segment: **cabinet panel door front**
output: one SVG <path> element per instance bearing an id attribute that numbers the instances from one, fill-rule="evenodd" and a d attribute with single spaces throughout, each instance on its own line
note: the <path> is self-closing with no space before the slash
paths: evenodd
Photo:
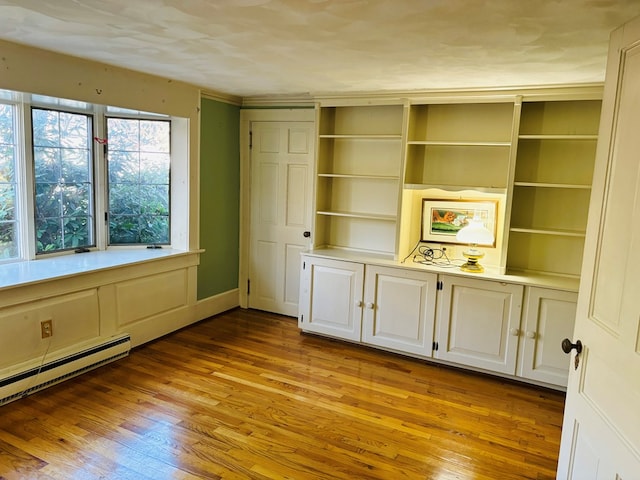
<path id="1" fill-rule="evenodd" d="M 567 386 L 570 358 L 560 348 L 561 343 L 564 338 L 572 338 L 576 313 L 577 293 L 530 287 L 528 291 L 524 314 L 523 341 L 521 345 L 521 358 L 519 375 L 528 378 L 561 386 Z"/>
<path id="2" fill-rule="evenodd" d="M 432 273 L 366 265 L 363 325 L 362 337 L 364 342 L 404 352 L 431 356 L 434 324 L 437 275 Z"/>
<path id="3" fill-rule="evenodd" d="M 362 298 L 363 287 L 364 265 L 359 263 L 339 261 L 308 257 L 303 257 L 303 266 L 301 287 L 302 291 L 301 306 L 301 311 L 299 319 L 299 327 L 304 330 L 320 333 L 346 339 L 360 341 L 361 334 Z"/>
<path id="4" fill-rule="evenodd" d="M 437 326 L 438 349 L 435 353 L 436 358 L 502 373 L 514 375 L 516 371 L 516 365 L 523 287 L 519 285 L 473 279 L 442 276 L 443 288 L 440 299 Z"/>

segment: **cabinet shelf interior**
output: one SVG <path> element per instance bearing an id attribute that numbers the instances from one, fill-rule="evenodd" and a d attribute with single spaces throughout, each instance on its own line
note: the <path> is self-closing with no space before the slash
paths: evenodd
<path id="1" fill-rule="evenodd" d="M 560 231 L 584 231 L 587 219 L 590 194 L 590 190 L 518 187 L 514 189 L 511 220 L 511 224 L 518 227 Z"/>
<path id="2" fill-rule="evenodd" d="M 319 173 L 317 177 L 336 178 L 342 178 L 349 179 L 347 178 L 358 179 L 385 180 L 394 181 L 400 180 L 398 176 L 369 175 L 355 174 L 347 174 L 325 173 Z"/>
<path id="3" fill-rule="evenodd" d="M 396 216 L 364 212 L 347 211 L 329 210 L 319 210 L 316 212 L 318 215 L 335 216 L 368 219 L 373 220 L 377 220 L 389 222 L 396 222 Z"/>
<path id="4" fill-rule="evenodd" d="M 378 136 L 393 136 L 401 139 L 402 133 L 402 127 L 403 109 L 402 105 L 376 105 L 372 106 L 348 106 L 322 107 L 319 128 L 319 136 L 355 136 L 372 138 Z"/>
<path id="5" fill-rule="evenodd" d="M 390 140 L 397 141 L 402 139 L 402 136 L 398 134 L 326 134 L 318 136 L 321 139 L 334 139 L 357 140 L 381 140 L 388 141 Z"/>
<path id="6" fill-rule="evenodd" d="M 550 274 L 579 276 L 581 267 L 584 244 L 584 238 L 576 237 L 549 235 L 538 235 L 514 231 L 510 233 L 507 263 L 507 269 L 522 271 L 546 272 Z"/>
<path id="7" fill-rule="evenodd" d="M 321 241 L 316 243 L 316 248 L 320 247 L 339 248 L 353 251 L 368 252 L 386 255 L 393 257 L 395 253 L 395 241 L 396 223 L 392 221 L 382 221 L 378 219 L 339 216 L 331 215 L 317 215 L 316 220 L 316 235 Z"/>
<path id="8" fill-rule="evenodd" d="M 363 140 L 355 141 L 347 139 L 336 138 L 326 140 L 320 143 L 318 150 L 318 174 L 327 174 L 365 176 L 400 176 L 400 159 L 402 148 L 401 142 L 390 142 L 368 141 Z"/>
<path id="9" fill-rule="evenodd" d="M 461 185 L 472 188 L 475 186 L 489 188 L 506 188 L 508 182 L 509 160 L 509 149 L 498 149 L 486 146 L 458 146 L 454 148 L 438 145 L 414 145 L 407 146 L 407 155 L 405 175 L 405 183 L 414 184 Z"/>
<path id="10" fill-rule="evenodd" d="M 408 141 L 460 142 L 483 143 L 489 142 L 510 143 L 514 111 L 514 104 L 510 102 L 502 103 L 475 103 L 412 105 L 409 121 Z"/>
<path id="11" fill-rule="evenodd" d="M 316 207 L 317 211 L 340 212 L 366 212 L 383 217 L 396 217 L 398 208 L 398 197 L 399 181 L 390 181 L 385 178 L 339 177 L 319 177 L 317 184 L 317 200 Z"/>
<path id="12" fill-rule="evenodd" d="M 515 181 L 519 182 L 591 185 L 593 168 L 595 159 L 596 140 L 585 141 L 567 140 L 552 141 L 546 140 L 521 140 L 518 145 L 515 175 Z"/>
<path id="13" fill-rule="evenodd" d="M 601 104 L 601 100 L 561 100 L 559 101 L 531 102 L 523 102 L 519 131 L 520 135 L 597 135 L 598 133 Z"/>

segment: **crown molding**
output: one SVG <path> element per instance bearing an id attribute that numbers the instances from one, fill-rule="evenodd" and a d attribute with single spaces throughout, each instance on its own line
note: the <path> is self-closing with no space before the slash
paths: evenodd
<path id="1" fill-rule="evenodd" d="M 209 90 L 201 90 L 200 93 L 201 98 L 204 98 L 234 105 L 238 106 L 242 106 L 242 98 L 234 95 L 211 91 Z"/>
<path id="2" fill-rule="evenodd" d="M 489 102 L 512 101 L 518 97 L 525 100 L 582 99 L 590 99 L 597 100 L 602 98 L 604 83 L 585 83 L 579 84 L 491 87 L 468 89 L 432 89 L 405 91 L 362 92 L 336 93 L 316 93 L 312 96 L 322 104 L 338 105 L 350 102 L 360 104 L 402 103 L 406 101 L 410 103 L 437 103 L 478 102 Z"/>
<path id="3" fill-rule="evenodd" d="M 330 106 L 351 105 L 414 103 L 502 102 L 510 102 L 519 97 L 525 100 L 558 100 L 562 99 L 583 100 L 598 100 L 602 98 L 604 83 L 583 83 L 581 84 L 565 84 L 530 86 L 491 87 L 467 89 L 433 89 L 402 91 L 393 91 L 317 92 L 303 94 L 244 97 L 242 101 L 242 108 L 295 107 L 310 107 L 317 103 Z"/>
<path id="4" fill-rule="evenodd" d="M 280 95 L 250 96 L 242 98 L 242 108 L 249 108 L 253 107 L 258 108 L 281 107 L 300 107 L 304 108 L 313 107 L 315 103 L 314 97 L 309 94 L 303 93 L 302 94 Z"/>

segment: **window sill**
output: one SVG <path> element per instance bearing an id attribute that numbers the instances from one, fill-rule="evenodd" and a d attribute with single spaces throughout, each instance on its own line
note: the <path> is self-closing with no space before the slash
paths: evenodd
<path id="1" fill-rule="evenodd" d="M 116 249 L 110 250 L 68 255 L 0 265 L 0 291 L 7 289 L 45 282 L 88 273 L 98 272 L 130 265 L 151 262 L 172 257 L 201 253 L 200 251 L 191 252 L 173 249 Z"/>

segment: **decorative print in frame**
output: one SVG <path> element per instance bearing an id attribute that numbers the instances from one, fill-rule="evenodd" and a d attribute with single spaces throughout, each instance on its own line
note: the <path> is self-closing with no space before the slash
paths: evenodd
<path id="1" fill-rule="evenodd" d="M 462 228 L 477 214 L 484 223 L 485 227 L 494 233 L 496 239 L 496 223 L 497 201 L 457 200 L 423 199 L 422 210 L 422 218 L 421 241 L 436 243 L 457 243 L 456 234 Z"/>

